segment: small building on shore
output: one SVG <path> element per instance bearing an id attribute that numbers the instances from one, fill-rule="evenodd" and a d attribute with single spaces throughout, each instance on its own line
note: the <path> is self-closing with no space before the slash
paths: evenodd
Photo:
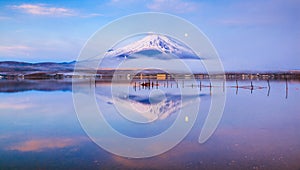
<path id="1" fill-rule="evenodd" d="M 159 80 L 166 80 L 166 74 L 159 73 L 156 75 L 156 79 Z"/>

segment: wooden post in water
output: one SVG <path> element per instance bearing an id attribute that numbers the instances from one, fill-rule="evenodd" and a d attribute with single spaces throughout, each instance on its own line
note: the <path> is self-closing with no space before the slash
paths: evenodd
<path id="1" fill-rule="evenodd" d="M 239 88 L 238 84 L 238 80 L 236 78 L 236 96 L 238 93 L 238 88 Z"/>

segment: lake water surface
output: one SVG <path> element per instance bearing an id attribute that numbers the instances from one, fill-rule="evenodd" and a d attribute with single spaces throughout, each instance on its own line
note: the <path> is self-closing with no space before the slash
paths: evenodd
<path id="1" fill-rule="evenodd" d="M 256 169 L 300 169 L 300 83 L 294 82 L 288 82 L 288 90 L 285 82 L 277 81 L 270 81 L 270 90 L 266 81 L 253 81 L 254 89 L 249 88 L 250 81 L 239 82 L 239 86 L 246 86 L 242 88 L 235 89 L 235 82 L 227 82 L 227 98 L 224 113 L 218 128 L 208 141 L 203 144 L 198 143 L 199 135 L 210 106 L 211 99 L 209 87 L 203 87 L 199 97 L 201 101 L 200 110 L 195 125 L 182 142 L 169 151 L 155 157 L 140 159 L 126 158 L 114 155 L 102 149 L 89 138 L 80 125 L 73 104 L 71 84 L 63 82 L 41 82 L 35 86 L 26 81 L 23 87 L 11 86 L 5 86 L 5 82 L 1 82 L 0 105 L 0 169 L 129 169 Z M 113 128 L 122 133 L 134 137 L 145 137 L 159 134 L 171 126 L 178 115 L 176 111 L 165 115 L 153 123 L 143 125 L 125 121 L 123 117 L 114 113 L 114 103 L 105 97 L 105 93 L 110 87 L 104 84 L 97 84 L 96 90 L 99 107 L 105 108 L 103 113 Z M 124 101 L 138 101 L 147 106 L 148 103 L 142 99 L 155 89 L 137 88 L 132 87 L 130 94 Z M 177 101 L 177 85 L 173 83 L 167 87 L 162 85 L 158 87 L 161 91 L 168 92 L 170 100 Z M 186 88 L 199 88 L 190 86 L 186 84 Z M 56 86 L 62 88 L 54 88 L 55 84 L 60 84 Z M 202 83 L 208 85 L 208 81 Z"/>

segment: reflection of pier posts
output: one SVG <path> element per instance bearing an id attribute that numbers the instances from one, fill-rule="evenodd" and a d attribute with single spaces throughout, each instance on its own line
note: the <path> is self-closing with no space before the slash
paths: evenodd
<path id="1" fill-rule="evenodd" d="M 200 92 L 202 89 L 202 83 L 200 79 L 200 86 L 199 84 L 200 88 Z"/>
<path id="2" fill-rule="evenodd" d="M 89 79 L 89 84 L 91 90 L 92 83 L 91 76 Z"/>
<path id="3" fill-rule="evenodd" d="M 136 81 L 134 85 L 134 89 L 136 92 Z"/>
<path id="4" fill-rule="evenodd" d="M 252 94 L 254 87 L 252 81 L 251 82 L 251 88 L 250 86 L 251 90 L 251 94 Z"/>
<path id="5" fill-rule="evenodd" d="M 288 97 L 288 82 L 286 77 L 285 81 L 286 79 L 286 100 Z"/>
<path id="6" fill-rule="evenodd" d="M 212 88 L 211 81 L 209 86 L 210 88 L 210 97 L 212 94 Z"/>
<path id="7" fill-rule="evenodd" d="M 269 79 L 267 80 L 268 84 L 268 91 L 267 96 L 271 95 L 270 94 L 270 87 L 271 89 Z"/>

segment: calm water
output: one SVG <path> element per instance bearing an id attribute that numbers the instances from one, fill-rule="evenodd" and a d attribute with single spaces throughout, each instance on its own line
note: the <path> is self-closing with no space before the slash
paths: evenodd
<path id="1" fill-rule="evenodd" d="M 267 81 L 253 81 L 255 87 L 252 92 L 249 88 L 250 82 L 239 82 L 239 86 L 247 86 L 242 88 L 227 87 L 227 97 L 225 109 L 221 122 L 212 137 L 204 144 L 198 144 L 198 137 L 209 109 L 211 100 L 209 87 L 202 88 L 200 97 L 201 101 L 200 110 L 194 127 L 185 139 L 173 149 L 165 153 L 155 157 L 143 159 L 132 159 L 120 157 L 109 153 L 96 145 L 85 133 L 81 127 L 74 109 L 70 83 L 50 81 L 45 81 L 34 85 L 34 82 L 26 82 L 17 87 L 13 82 L 5 82 L 1 81 L 0 95 L 0 169 L 86 169 L 90 168 L 99 169 L 184 169 L 291 169 L 300 170 L 300 109 L 299 105 L 300 97 L 300 84 L 295 82 L 288 82 L 288 91 L 286 91 L 286 82 L 270 82 L 271 87 L 268 95 Z M 105 92 L 110 88 L 106 85 L 97 84 L 96 90 L 99 107 L 105 107 L 105 115 L 109 123 L 118 131 L 132 137 L 144 137 L 151 136 L 161 133 L 171 125 L 177 116 L 175 112 L 170 114 L 150 125 L 145 124 L 144 127 L 124 121 L 122 117 L 114 113 L 112 102 L 105 98 Z M 142 89 L 131 87 L 131 95 L 125 100 L 130 101 L 137 101 L 143 104 L 148 104 L 143 99 L 152 89 Z M 161 85 L 159 89 L 172 95 L 166 96 L 173 100 L 177 100 L 177 89 L 175 84 L 168 84 L 168 88 Z M 228 82 L 228 86 L 235 86 L 235 82 Z M 193 88 L 186 84 L 186 88 Z"/>

